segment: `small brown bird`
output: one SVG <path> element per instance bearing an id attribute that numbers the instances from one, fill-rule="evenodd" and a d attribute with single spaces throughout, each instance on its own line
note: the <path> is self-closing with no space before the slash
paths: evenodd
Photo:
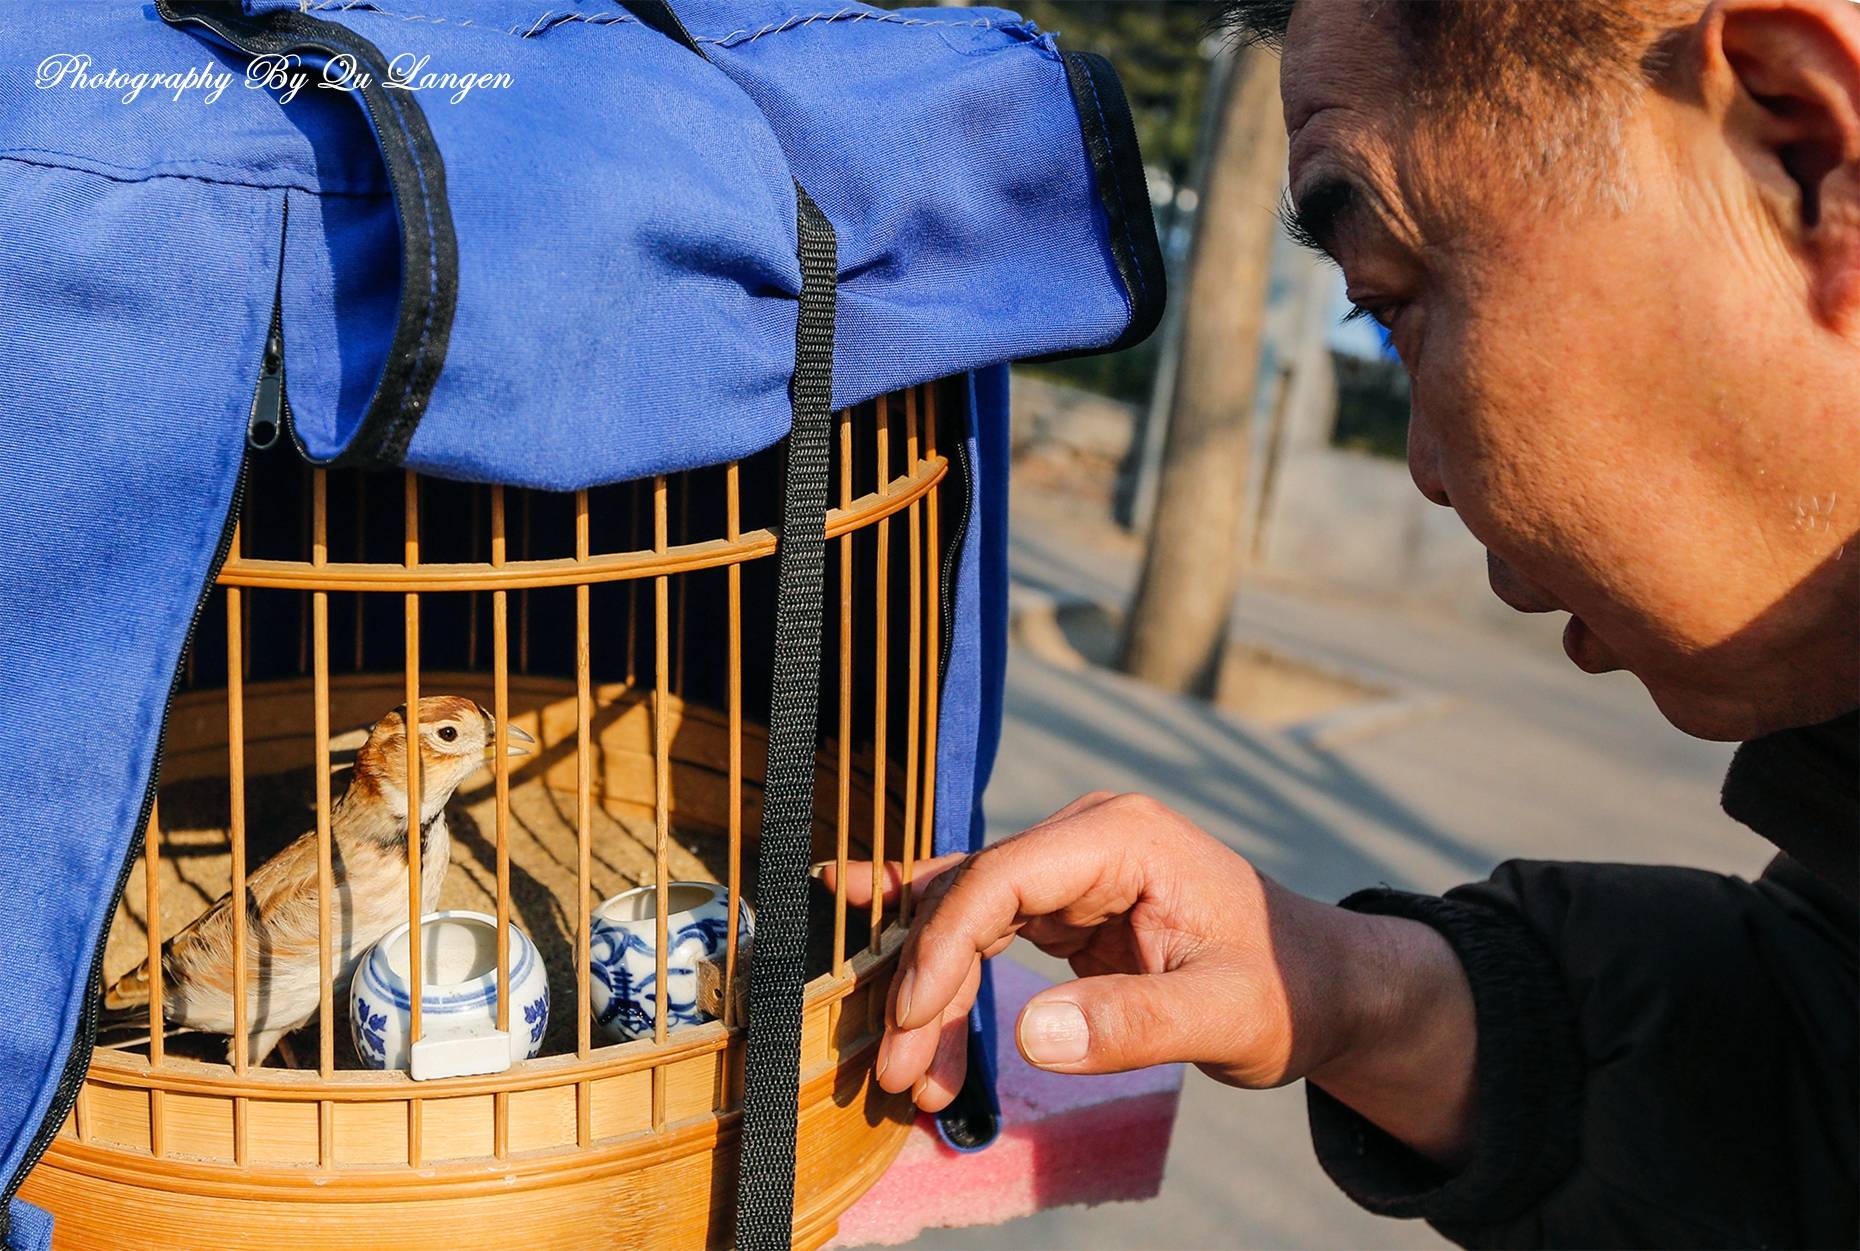
<path id="1" fill-rule="evenodd" d="M 368 948 L 407 919 L 407 743 L 401 708 L 379 719 L 356 755 L 348 789 L 332 807 L 330 825 L 333 881 L 331 962 L 338 1000 L 346 996 L 346 983 Z M 247 1063 L 259 1066 L 286 1035 L 307 1023 L 318 1011 L 320 994 L 318 846 L 315 830 L 301 835 L 247 878 Z M 449 864 L 450 838 L 443 810 L 458 786 L 496 753 L 492 716 L 468 698 L 431 695 L 420 700 L 422 913 L 435 909 Z M 162 1014 L 167 1027 L 231 1035 L 234 1029 L 231 892 L 162 945 Z M 150 990 L 147 960 L 114 983 L 103 997 L 99 1030 L 145 1026 Z M 509 736 L 530 743 L 533 738 L 512 725 Z M 235 1043 L 228 1039 L 228 1063 L 233 1062 Z"/>

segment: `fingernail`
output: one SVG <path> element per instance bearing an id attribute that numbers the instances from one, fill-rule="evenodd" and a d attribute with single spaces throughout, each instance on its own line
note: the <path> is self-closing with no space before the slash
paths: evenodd
<path id="1" fill-rule="evenodd" d="M 901 1025 L 908 1015 L 909 1011 L 914 980 L 914 970 L 907 970 L 902 976 L 899 982 L 896 1005 L 897 1023 Z"/>
<path id="2" fill-rule="evenodd" d="M 880 1051 L 875 1070 L 874 1077 L 875 1081 L 882 1079 L 890 1059 L 889 1053 L 890 1049 L 888 1038 L 885 1042 L 881 1043 Z"/>
<path id="3" fill-rule="evenodd" d="M 824 876 L 825 871 L 829 865 L 834 863 L 834 861 L 828 860 L 824 860 L 811 865 L 808 871 L 809 876 L 817 880 L 821 880 Z"/>
<path id="4" fill-rule="evenodd" d="M 1029 1061 L 1038 1065 L 1068 1064 L 1082 1060 L 1087 1053 L 1089 1041 L 1087 1023 L 1080 1008 L 1070 1001 L 1050 1001 L 1031 1004 L 1022 1014 L 1018 1031 L 1019 1048 Z"/>

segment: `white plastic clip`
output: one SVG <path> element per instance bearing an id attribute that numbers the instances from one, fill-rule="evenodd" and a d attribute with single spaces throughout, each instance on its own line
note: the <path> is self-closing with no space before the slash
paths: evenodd
<path id="1" fill-rule="evenodd" d="M 442 1034 L 422 1038 L 411 1046 L 410 1071 L 413 1080 L 420 1081 L 451 1077 L 500 1073 L 511 1068 L 512 1058 L 510 1035 L 506 1031 L 490 1030 L 459 1034 Z"/>

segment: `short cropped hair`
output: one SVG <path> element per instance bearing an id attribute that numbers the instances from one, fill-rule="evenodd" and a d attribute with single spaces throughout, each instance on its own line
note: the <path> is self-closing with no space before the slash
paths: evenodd
<path id="1" fill-rule="evenodd" d="M 1695 17 L 1704 0 L 1306 0 L 1315 3 L 1392 4 L 1398 32 L 1414 70 L 1417 87 L 1435 102 L 1458 105 L 1481 102 L 1507 113 L 1542 101 L 1547 94 L 1562 100 L 1639 85 L 1658 72 L 1657 47 L 1663 34 Z M 1224 9 L 1219 23 L 1246 43 L 1281 47 L 1297 0 L 1236 0 Z"/>
<path id="2" fill-rule="evenodd" d="M 1673 42 L 1696 18 L 1706 0 L 1235 0 L 1224 7 L 1216 23 L 1241 42 L 1281 49 L 1297 3 L 1356 4 L 1391 7 L 1398 39 L 1406 56 L 1416 117 L 1504 139 L 1505 159 L 1527 181 L 1554 172 L 1564 192 L 1581 179 L 1625 207 L 1635 193 L 1616 164 L 1623 107 L 1636 92 L 1662 79 Z"/>

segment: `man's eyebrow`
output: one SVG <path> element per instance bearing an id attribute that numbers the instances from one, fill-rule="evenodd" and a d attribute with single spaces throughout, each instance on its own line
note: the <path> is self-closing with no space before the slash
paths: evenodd
<path id="1" fill-rule="evenodd" d="M 1362 209 L 1356 186 L 1349 180 L 1338 175 L 1320 179 L 1294 202 L 1289 189 L 1281 201 L 1279 215 L 1287 235 L 1300 246 L 1321 253 L 1337 261 L 1337 240 L 1348 227 L 1353 216 Z"/>

